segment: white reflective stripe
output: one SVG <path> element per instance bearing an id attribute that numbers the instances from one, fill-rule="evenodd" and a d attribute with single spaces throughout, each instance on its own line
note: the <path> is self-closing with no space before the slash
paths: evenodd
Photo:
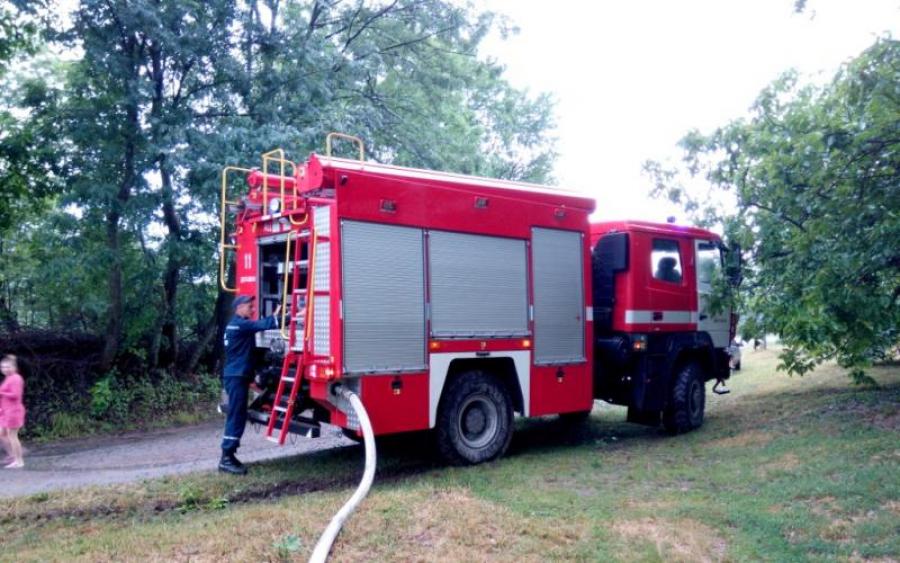
<path id="1" fill-rule="evenodd" d="M 241 439 L 239 437 L 225 436 L 222 438 L 225 440 L 237 440 Z"/>
<path id="2" fill-rule="evenodd" d="M 586 313 L 585 314 L 585 318 L 587 322 L 593 322 L 593 307 L 586 307 L 585 309 Z"/>
<path id="3" fill-rule="evenodd" d="M 461 353 L 441 353 L 431 354 L 429 360 L 429 428 L 434 428 L 436 423 L 437 410 L 446 379 L 450 364 L 453 360 L 463 358 L 481 358 L 477 352 L 465 352 Z M 523 416 L 528 416 L 530 411 L 530 373 L 531 351 L 491 351 L 489 357 L 493 359 L 500 358 L 509 358 L 513 360 L 523 400 Z"/>
<path id="4" fill-rule="evenodd" d="M 642 310 L 625 310 L 625 324 L 681 324 L 696 323 L 700 317 L 697 311 L 664 311 Z M 654 314 L 663 314 L 661 319 L 654 320 Z"/>

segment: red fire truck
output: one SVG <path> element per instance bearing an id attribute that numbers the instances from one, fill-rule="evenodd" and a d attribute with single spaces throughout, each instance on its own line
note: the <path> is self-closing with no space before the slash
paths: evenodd
<path id="1" fill-rule="evenodd" d="M 358 160 L 331 157 L 331 135 L 325 157 L 313 153 L 304 164 L 289 162 L 280 149 L 263 155 L 262 169 L 225 168 L 222 178 L 221 278 L 226 290 L 258 298 L 260 315 L 269 315 L 283 302 L 281 328 L 257 334 L 259 392 L 250 406 L 250 420 L 265 425 L 268 438 L 282 444 L 290 432 L 316 437 L 323 422 L 340 427 L 350 436 L 359 436 L 359 422 L 340 390 L 349 388 L 362 399 L 376 435 L 433 429 L 440 456 L 454 464 L 478 463 L 502 456 L 512 437 L 514 413 L 527 417 L 556 414 L 575 419 L 587 417 L 596 398 L 628 407 L 628 420 L 682 433 L 703 422 L 706 382 L 729 378 L 727 347 L 736 328 L 730 314 L 709 312 L 707 295 L 727 253 L 718 235 L 699 229 L 641 222 L 589 223 L 595 200 L 570 192 L 530 184 L 383 165 L 365 161 L 361 141 Z M 225 268 L 231 254 L 237 267 L 231 279 Z M 234 177 L 246 184 L 237 191 Z"/>

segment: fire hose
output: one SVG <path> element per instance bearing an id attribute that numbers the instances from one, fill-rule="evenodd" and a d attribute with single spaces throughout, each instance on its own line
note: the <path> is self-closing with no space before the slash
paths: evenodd
<path id="1" fill-rule="evenodd" d="M 373 482 L 376 466 L 376 452 L 373 428 L 360 398 L 350 390 L 342 388 L 339 394 L 349 401 L 358 418 L 363 435 L 365 450 L 365 468 L 361 482 L 352 496 L 335 515 L 319 539 L 310 558 L 310 563 L 324 563 L 327 559 L 334 541 L 339 533 L 344 523 L 365 497 L 368 493 Z"/>

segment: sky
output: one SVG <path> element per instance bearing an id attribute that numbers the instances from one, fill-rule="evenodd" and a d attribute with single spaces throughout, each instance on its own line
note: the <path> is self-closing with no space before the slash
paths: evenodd
<path id="1" fill-rule="evenodd" d="M 900 39 L 900 0 L 808 0 L 804 14 L 794 14 L 794 0 L 635 0 L 631 1 L 587 0 L 483 0 L 476 5 L 507 16 L 521 31 L 503 41 L 497 34 L 483 43 L 482 54 L 506 66 L 506 78 L 518 88 L 551 93 L 555 99 L 559 158 L 554 171 L 559 186 L 589 194 L 599 202 L 593 219 L 640 219 L 662 221 L 673 215 L 681 221 L 683 213 L 673 205 L 649 198 L 650 180 L 641 173 L 641 164 L 648 159 L 677 161 L 680 155 L 675 143 L 692 128 L 707 132 L 747 114 L 758 93 L 785 70 L 796 67 L 809 81 L 826 82 L 843 62 L 858 54 L 886 32 Z"/>

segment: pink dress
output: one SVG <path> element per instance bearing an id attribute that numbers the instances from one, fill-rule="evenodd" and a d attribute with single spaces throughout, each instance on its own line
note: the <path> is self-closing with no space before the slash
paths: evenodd
<path id="1" fill-rule="evenodd" d="M 20 428 L 24 425 L 25 409 L 23 402 L 24 382 L 23 378 L 18 373 L 14 373 L 5 377 L 0 387 L 0 428 L 11 429 L 16 429 Z"/>

